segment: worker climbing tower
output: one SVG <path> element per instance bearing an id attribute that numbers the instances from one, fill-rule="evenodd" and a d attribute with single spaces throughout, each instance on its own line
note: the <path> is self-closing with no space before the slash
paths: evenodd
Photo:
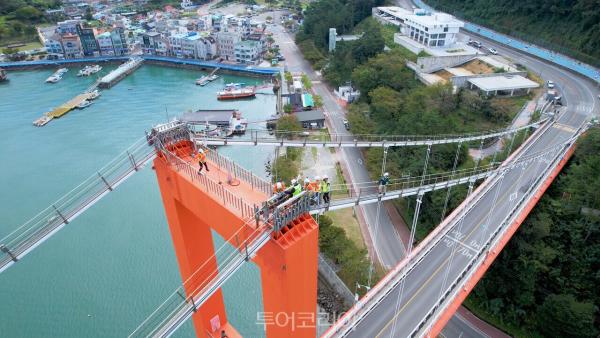
<path id="1" fill-rule="evenodd" d="M 259 266 L 263 293 L 263 312 L 256 316 L 265 327 L 266 337 L 312 337 L 316 336 L 318 225 L 308 213 L 308 196 L 297 196 L 275 207 L 268 202 L 271 195 L 271 184 L 209 149 L 207 156 L 209 171 L 198 174 L 198 165 L 192 158 L 198 147 L 188 126 L 175 121 L 154 128 L 147 138 L 156 148 L 158 157 L 153 161 L 186 295 L 180 295 L 193 304 L 193 323 L 198 337 L 219 337 L 224 330 L 229 338 L 241 336 L 228 321 L 222 293 L 216 281 L 226 277 L 237 265 L 251 260 Z M 240 259 L 232 258 L 230 264 L 219 263 L 214 252 L 212 230 L 222 236 L 235 250 Z"/>

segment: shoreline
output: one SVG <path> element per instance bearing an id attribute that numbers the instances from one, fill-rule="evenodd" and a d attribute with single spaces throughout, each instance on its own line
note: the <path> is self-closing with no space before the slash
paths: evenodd
<path id="1" fill-rule="evenodd" d="M 206 71 L 218 68 L 221 73 L 238 74 L 263 78 L 268 78 L 281 72 L 279 68 L 265 68 L 253 66 L 234 65 L 194 59 L 185 59 L 148 55 L 138 55 L 143 58 L 145 63 L 168 67 L 192 69 L 198 69 Z M 125 62 L 136 55 L 129 56 L 115 56 L 80 58 L 74 59 L 29 61 L 7 62 L 0 63 L 0 68 L 8 71 L 13 70 L 26 70 L 50 68 L 61 66 L 77 66 L 95 63 L 116 63 Z"/>

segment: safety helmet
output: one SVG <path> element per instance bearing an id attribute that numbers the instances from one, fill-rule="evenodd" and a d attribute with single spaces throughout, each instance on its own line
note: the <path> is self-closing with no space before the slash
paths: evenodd
<path id="1" fill-rule="evenodd" d="M 304 180 L 304 183 L 310 183 L 310 181 L 308 177 L 307 176 Z"/>
<path id="2" fill-rule="evenodd" d="M 384 177 L 388 177 L 389 175 L 388 171 L 387 173 L 386 171 L 384 174 Z"/>
<path id="3" fill-rule="evenodd" d="M 327 180 L 328 179 L 328 175 L 324 175 L 323 178 L 323 180 Z"/>
<path id="4" fill-rule="evenodd" d="M 297 180 L 296 179 L 292 179 L 291 182 L 291 184 L 295 185 L 297 182 Z"/>
<path id="5" fill-rule="evenodd" d="M 321 179 L 320 176 L 315 176 L 315 180 L 318 181 Z"/>
<path id="6" fill-rule="evenodd" d="M 198 149 L 198 153 L 204 153 L 204 150 L 200 148 Z"/>
<path id="7" fill-rule="evenodd" d="M 276 185 L 277 188 L 280 189 L 282 188 L 282 183 L 281 182 L 277 182 Z"/>

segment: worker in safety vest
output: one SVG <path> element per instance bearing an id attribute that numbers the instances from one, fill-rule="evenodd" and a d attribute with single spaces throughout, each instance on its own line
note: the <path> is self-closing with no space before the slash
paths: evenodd
<path id="1" fill-rule="evenodd" d="M 278 181 L 274 186 L 273 189 L 273 193 L 275 194 L 280 193 L 284 191 L 285 191 L 286 187 L 284 183 L 282 181 Z"/>
<path id="2" fill-rule="evenodd" d="M 330 200 L 330 185 L 327 174 L 326 176 L 325 174 L 323 177 L 323 179 L 320 185 L 320 193 L 322 194 L 323 200 L 326 204 L 329 204 Z"/>
<path id="3" fill-rule="evenodd" d="M 320 190 L 321 180 L 320 176 L 315 176 L 315 179 L 313 183 L 312 181 L 312 189 L 314 192 L 314 201 L 317 203 L 315 204 L 320 204 L 320 195 L 321 197 Z"/>
<path id="4" fill-rule="evenodd" d="M 387 185 L 388 185 L 390 180 L 388 171 L 387 173 L 386 171 L 383 176 L 379 179 L 379 185 L 378 190 L 379 188 L 379 194 L 381 194 L 385 195 L 385 194 L 387 190 Z"/>
<path id="5" fill-rule="evenodd" d="M 311 187 L 310 188 L 311 183 L 309 178 L 307 177 L 305 177 L 303 186 L 303 190 L 305 191 L 309 191 Z"/>
<path id="6" fill-rule="evenodd" d="M 203 167 L 206 168 L 207 173 L 209 170 L 206 159 L 206 153 L 208 150 L 205 151 L 204 149 L 200 148 L 199 148 L 197 153 L 196 158 L 199 164 L 199 167 L 198 174 L 201 174 Z"/>
<path id="7" fill-rule="evenodd" d="M 302 191 L 302 186 L 298 180 L 294 179 L 293 181 L 292 179 L 293 189 L 292 196 L 296 196 L 300 194 Z"/>

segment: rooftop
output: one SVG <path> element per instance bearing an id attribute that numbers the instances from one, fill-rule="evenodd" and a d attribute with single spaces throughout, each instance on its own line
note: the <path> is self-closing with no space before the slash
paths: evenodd
<path id="1" fill-rule="evenodd" d="M 468 82 L 472 84 L 480 89 L 484 91 L 495 91 L 519 89 L 526 89 L 535 88 L 539 87 L 539 84 L 524 77 L 519 75 L 499 75 L 497 76 L 481 77 L 469 79 Z"/>
<path id="2" fill-rule="evenodd" d="M 325 116 L 322 110 L 318 110 L 316 109 L 314 110 L 300 111 L 295 113 L 296 117 L 299 122 L 303 122 L 319 120 L 324 120 Z"/>

